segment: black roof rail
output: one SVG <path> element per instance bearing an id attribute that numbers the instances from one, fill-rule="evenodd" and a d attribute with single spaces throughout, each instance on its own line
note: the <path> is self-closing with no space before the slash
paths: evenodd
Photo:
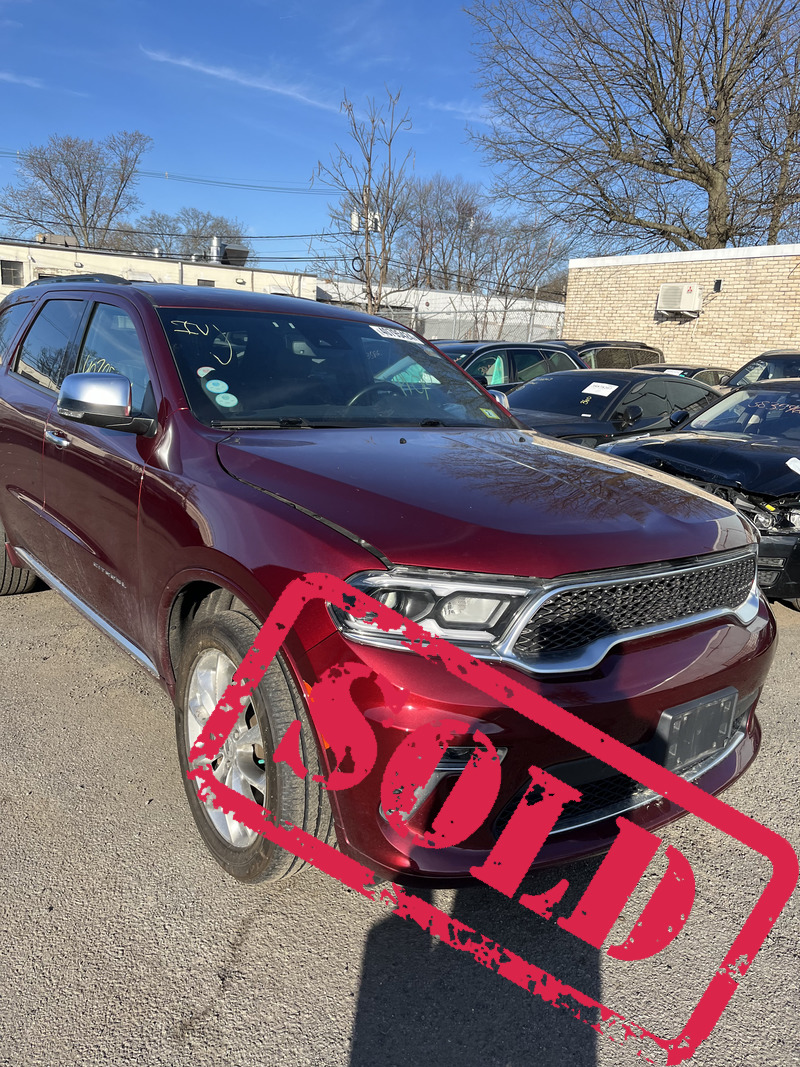
<path id="1" fill-rule="evenodd" d="M 72 275 L 52 277 L 44 277 L 36 279 L 28 283 L 27 287 L 39 285 L 46 285 L 62 283 L 74 283 L 78 282 L 129 285 L 131 284 L 130 280 L 111 274 L 85 274 Z"/>

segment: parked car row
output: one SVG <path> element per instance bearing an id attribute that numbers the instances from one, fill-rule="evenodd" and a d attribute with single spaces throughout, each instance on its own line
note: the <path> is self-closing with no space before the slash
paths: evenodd
<path id="1" fill-rule="evenodd" d="M 711 366 L 701 367 L 679 364 L 654 363 L 640 366 L 640 369 L 685 376 L 728 391 L 747 385 L 774 378 L 791 378 L 800 377 L 800 351 L 793 349 L 781 349 L 768 351 L 746 363 L 733 373 L 727 368 Z"/>
<path id="2" fill-rule="evenodd" d="M 726 396 L 694 379 L 642 371 L 601 373 L 585 370 L 544 376 L 508 393 L 510 410 L 522 424 L 546 434 L 622 456 L 678 476 L 733 503 L 760 531 L 759 582 L 770 598 L 786 600 L 800 610 L 800 379 L 762 379 L 759 383 L 728 391 Z"/>
<path id="3" fill-rule="evenodd" d="M 757 531 L 733 503 L 626 460 L 526 431 L 490 393 L 416 334 L 387 320 L 310 301 L 218 289 L 121 282 L 84 276 L 20 288 L 0 305 L 0 593 L 22 592 L 41 578 L 160 681 L 174 701 L 178 760 L 191 812 L 210 853 L 240 880 L 285 878 L 301 862 L 234 817 L 223 786 L 263 809 L 265 817 L 326 840 L 332 822 L 341 850 L 391 877 L 425 883 L 469 881 L 472 868 L 486 863 L 516 808 L 538 800 L 531 776 L 541 769 L 576 790 L 532 864 L 560 862 L 604 851 L 615 840 L 620 815 L 651 831 L 684 813 L 674 801 L 655 794 L 407 647 L 404 619 L 490 663 L 496 672 L 714 794 L 734 782 L 754 760 L 761 740 L 756 708 L 774 652 L 775 622 L 757 582 Z M 308 572 L 324 572 L 396 613 L 394 628 L 380 627 L 346 593 L 337 604 L 310 599 L 249 699 L 239 699 L 229 737 L 210 749 L 198 745 L 209 718 L 287 584 Z M 419 726 L 446 721 L 448 732 L 428 784 L 387 811 L 380 783 L 398 746 Z M 466 825 L 459 844 L 431 848 L 431 834 L 452 790 L 480 752 L 490 753 L 496 787 L 481 825 Z M 349 787 L 326 791 L 324 781 L 356 767 L 350 741 L 320 719 L 324 687 L 343 676 L 371 760 Z M 642 426 L 651 388 L 594 368 L 553 375 L 604 386 L 584 391 L 586 424 L 619 393 L 624 418 Z M 199 788 L 191 774 L 211 770 L 219 788 Z M 675 378 L 674 384 L 700 397 L 708 387 Z M 114 707 L 97 707 L 97 731 Z M 509 374 L 525 373 L 510 356 Z"/>
<path id="4" fill-rule="evenodd" d="M 663 362 L 663 352 L 638 342 L 616 341 L 574 341 L 557 339 L 523 343 L 437 340 L 433 343 L 481 384 L 497 390 L 508 391 L 539 376 L 550 372 L 583 368 L 628 369 L 645 359 Z"/>

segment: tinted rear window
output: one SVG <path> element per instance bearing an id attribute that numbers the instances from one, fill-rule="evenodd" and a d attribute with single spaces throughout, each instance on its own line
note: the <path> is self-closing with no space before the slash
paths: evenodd
<path id="1" fill-rule="evenodd" d="M 584 372 L 575 371 L 544 376 L 514 390 L 509 395 L 510 407 L 526 410 L 540 410 L 566 415 L 590 415 L 598 417 L 616 400 L 620 397 L 629 383 L 625 379 L 615 380 L 601 375 L 588 375 Z"/>

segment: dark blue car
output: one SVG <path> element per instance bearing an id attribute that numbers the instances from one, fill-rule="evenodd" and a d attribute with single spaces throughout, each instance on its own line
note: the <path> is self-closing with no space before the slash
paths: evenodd
<path id="1" fill-rule="evenodd" d="M 658 431 L 678 425 L 720 399 L 720 393 L 708 385 L 678 376 L 634 370 L 574 370 L 567 374 L 546 374 L 507 394 L 511 411 L 524 425 L 554 437 L 565 438 L 580 444 L 593 446 L 623 434 Z"/>

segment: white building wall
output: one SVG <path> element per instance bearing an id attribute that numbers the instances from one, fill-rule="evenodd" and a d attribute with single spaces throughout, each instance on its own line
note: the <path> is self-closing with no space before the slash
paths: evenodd
<path id="1" fill-rule="evenodd" d="M 128 280 L 197 285 L 203 281 L 212 281 L 216 287 L 299 296 L 311 299 L 317 298 L 317 281 L 314 275 L 272 271 L 207 262 L 182 261 L 152 256 L 63 247 L 37 243 L 0 242 L 1 280 L 6 281 L 10 273 L 9 264 L 22 264 L 22 286 L 43 276 L 65 276 L 79 274 L 111 274 Z M 0 284 L 0 298 L 18 286 Z"/>

